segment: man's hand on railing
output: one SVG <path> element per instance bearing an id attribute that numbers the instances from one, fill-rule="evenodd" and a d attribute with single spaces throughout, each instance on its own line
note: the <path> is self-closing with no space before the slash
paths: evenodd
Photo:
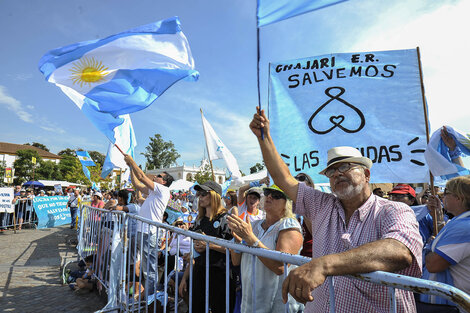
<path id="1" fill-rule="evenodd" d="M 288 298 L 288 293 L 290 293 L 295 300 L 301 303 L 309 302 L 315 300 L 311 294 L 314 289 L 322 284 L 326 278 L 324 267 L 322 261 L 322 257 L 311 261 L 291 271 L 288 276 L 284 281 L 282 288 L 282 295 L 284 303 L 286 303 Z"/>

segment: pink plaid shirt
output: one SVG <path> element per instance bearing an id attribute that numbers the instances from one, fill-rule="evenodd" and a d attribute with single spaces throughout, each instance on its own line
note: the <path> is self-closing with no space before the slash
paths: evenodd
<path id="1" fill-rule="evenodd" d="M 373 195 L 358 209 L 352 215 L 348 225 L 346 225 L 344 210 L 340 202 L 334 195 L 321 192 L 300 183 L 294 213 L 308 217 L 312 222 L 313 252 L 314 258 L 346 251 L 364 244 L 382 239 L 391 238 L 398 240 L 410 249 L 414 257 L 412 265 L 397 273 L 408 276 L 421 277 L 422 271 L 421 265 L 423 245 L 415 215 L 410 207 L 402 203 L 389 201 Z M 334 283 L 336 312 L 352 313 L 377 312 L 391 312 L 388 297 L 388 288 L 380 285 L 340 276 L 335 276 Z M 328 280 L 324 283 L 313 291 L 314 301 L 307 303 L 305 312 L 329 312 L 329 303 Z M 396 288 L 397 312 L 416 312 L 414 298 L 412 293 Z"/>

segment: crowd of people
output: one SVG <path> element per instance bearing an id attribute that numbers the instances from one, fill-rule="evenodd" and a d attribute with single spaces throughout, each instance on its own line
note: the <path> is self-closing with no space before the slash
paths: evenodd
<path id="1" fill-rule="evenodd" d="M 130 212 L 157 222 L 166 222 L 165 211 L 170 200 L 179 201 L 186 212 L 197 212 L 197 218 L 191 223 L 178 219 L 172 224 L 183 229 L 249 246 L 311 257 L 311 261 L 301 266 L 288 266 L 285 280 L 283 264 L 265 257 L 254 257 L 236 250 L 230 250 L 230 276 L 226 275 L 226 247 L 194 239 L 193 263 L 192 306 L 194 312 L 205 311 L 206 249 L 209 249 L 209 306 L 212 312 L 224 312 L 227 304 L 231 312 L 284 312 L 287 304 L 290 312 L 327 312 L 330 306 L 329 289 L 334 288 L 336 312 L 384 312 L 390 309 L 388 287 L 350 278 L 346 275 L 382 271 L 448 283 L 470 293 L 470 193 L 470 178 L 464 176 L 448 180 L 445 190 L 424 188 L 419 193 L 410 185 L 405 183 L 397 184 L 388 194 L 379 188 L 372 190 L 369 183 L 373 172 L 372 161 L 352 147 L 336 147 L 329 150 L 327 167 L 319 172 L 329 178 L 332 193 L 325 193 L 314 188 L 314 180 L 304 172 L 293 176 L 277 152 L 269 131 L 269 122 L 263 111 L 255 114 L 250 127 L 257 138 L 272 181 L 267 178 L 244 185 L 237 190 L 229 190 L 223 193 L 220 185 L 212 181 L 194 186 L 195 194 L 188 192 L 173 195 L 169 189 L 173 178 L 167 172 L 154 176 L 145 174 L 129 155 L 124 157 L 131 170 L 131 179 L 134 185 L 134 193 L 120 192 L 116 206 L 110 208 Z M 137 221 L 131 231 L 139 240 L 134 244 L 142 257 L 135 265 L 133 273 L 145 282 L 144 286 L 132 286 L 136 296 L 144 297 L 162 291 L 164 275 L 157 276 L 159 266 L 167 265 L 166 275 L 173 275 L 168 280 L 173 288 L 177 288 L 180 296 L 188 302 L 190 266 L 190 242 L 188 236 L 172 234 L 168 255 L 163 254 L 164 246 L 153 227 Z M 460 307 L 455 303 L 396 289 L 396 303 L 398 312 L 465 312 L 469 309 Z M 91 206 L 104 207 L 100 194 L 96 194 Z M 334 276 L 334 286 L 329 286 L 328 276 Z M 228 288 L 230 302 L 226 303 L 226 283 Z M 426 211 L 417 219 L 418 209 Z M 175 237 L 179 243 L 180 251 L 175 248 Z M 178 275 L 176 286 L 174 275 Z"/>
<path id="2" fill-rule="evenodd" d="M 182 214 L 197 213 L 195 220 L 185 220 L 180 216 L 170 224 L 181 229 L 231 241 L 241 245 L 310 257 L 311 261 L 301 266 L 288 265 L 285 280 L 283 263 L 262 256 L 254 257 L 234 249 L 230 250 L 230 259 L 226 258 L 227 249 L 223 246 L 194 239 L 194 251 L 190 247 L 190 238 L 184 234 L 170 233 L 168 240 L 163 240 L 157 227 L 132 219 L 128 229 L 133 274 L 141 283 L 129 283 L 128 290 L 134 300 L 167 290 L 177 290 L 182 299 L 188 302 L 190 268 L 189 263 L 193 259 L 192 312 L 205 312 L 206 275 L 209 275 L 209 305 L 211 312 L 224 312 L 227 305 L 230 312 L 285 312 L 287 302 L 289 312 L 328 312 L 330 305 L 329 289 L 335 290 L 335 312 L 388 312 L 390 308 L 389 291 L 385 286 L 351 278 L 346 275 L 383 271 L 447 283 L 470 294 L 470 176 L 461 176 L 448 180 L 444 190 L 424 188 L 419 193 L 409 184 L 399 183 L 389 193 L 379 188 L 371 189 L 370 180 L 373 175 L 373 163 L 353 147 L 334 147 L 327 152 L 327 165 L 320 173 L 330 180 L 331 194 L 314 189 L 314 180 L 305 173 L 299 173 L 294 177 L 280 156 L 270 135 L 269 121 L 262 110 L 255 114 L 249 126 L 259 142 L 266 168 L 272 177 L 248 183 L 235 190 L 223 191 L 218 183 L 210 181 L 194 186 L 194 191 L 171 192 L 169 188 L 174 178 L 166 172 L 156 175 L 146 175 L 128 154 L 124 158 L 130 169 L 133 188 L 104 193 L 94 192 L 91 196 L 91 207 L 103 209 L 124 211 L 160 223 L 169 223 L 167 211 L 169 202 L 177 203 Z M 461 307 L 447 300 L 396 289 L 397 312 L 469 312 L 468 307 Z M 80 200 L 80 191 L 76 188 L 70 196 L 68 204 L 73 217 Z M 82 277 L 73 289 L 89 288 L 87 277 Z M 208 248 L 210 270 L 206 273 L 206 254 Z M 453 151 L 452 139 L 446 138 L 445 142 Z M 334 276 L 334 285 L 329 286 L 328 276 Z M 230 301 L 226 304 L 226 284 Z M 230 269 L 230 275 L 226 275 L 227 265 Z M 166 271 L 161 272 L 161 267 L 166 265 Z M 25 195 L 27 190 L 18 190 Z"/>

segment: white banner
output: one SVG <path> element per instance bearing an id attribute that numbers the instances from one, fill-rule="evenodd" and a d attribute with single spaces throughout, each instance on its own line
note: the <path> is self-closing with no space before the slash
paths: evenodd
<path id="1" fill-rule="evenodd" d="M 3 187 L 5 188 L 0 188 L 0 213 L 13 213 L 14 209 L 14 205 L 12 205 L 12 203 L 14 196 L 14 192 L 13 188 Z"/>

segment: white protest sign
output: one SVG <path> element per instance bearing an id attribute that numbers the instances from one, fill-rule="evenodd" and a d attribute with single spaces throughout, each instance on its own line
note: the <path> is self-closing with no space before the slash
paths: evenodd
<path id="1" fill-rule="evenodd" d="M 14 209 L 14 205 L 12 205 L 12 202 L 14 198 L 14 192 L 13 188 L 0 188 L 0 213 L 13 213 Z"/>

